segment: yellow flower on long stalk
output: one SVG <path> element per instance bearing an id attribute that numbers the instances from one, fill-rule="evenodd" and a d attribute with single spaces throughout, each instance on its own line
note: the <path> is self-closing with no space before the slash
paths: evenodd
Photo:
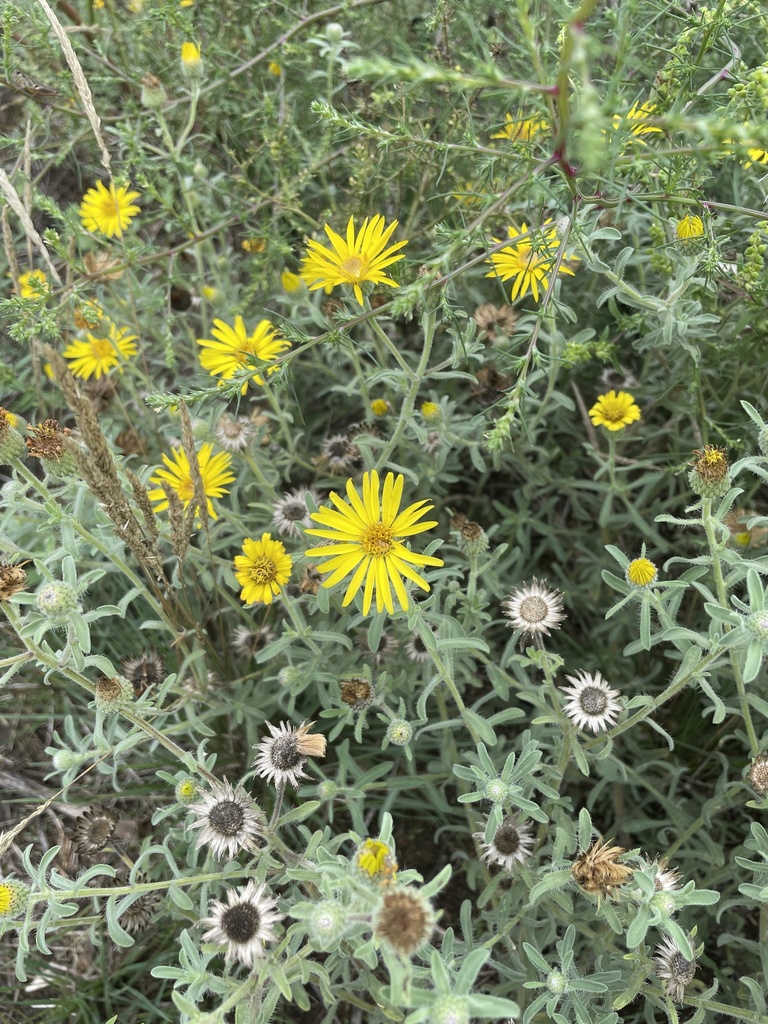
<path id="1" fill-rule="evenodd" d="M 557 259 L 558 236 L 555 226 L 545 230 L 552 220 L 548 219 L 539 231 L 532 230 L 529 237 L 521 241 L 515 241 L 529 232 L 524 222 L 520 233 L 512 226 L 508 226 L 508 234 L 511 244 L 492 254 L 487 262 L 491 262 L 495 267 L 485 277 L 498 277 L 503 281 L 515 278 L 510 299 L 524 298 L 530 289 L 535 301 L 539 301 L 539 285 L 545 292 L 549 285 L 549 275 Z M 564 262 L 578 259 L 572 255 L 564 255 L 557 272 L 574 276 L 574 271 Z M 493 242 L 502 242 L 494 237 Z"/>
<path id="2" fill-rule="evenodd" d="M 513 142 L 530 143 L 540 134 L 549 128 L 548 122 L 540 117 L 523 117 L 522 111 L 518 109 L 516 119 L 508 112 L 505 116 L 505 126 L 498 132 L 491 135 L 491 139 L 507 139 Z"/>
<path id="3" fill-rule="evenodd" d="M 115 367 L 120 367 L 121 362 L 137 354 L 136 335 L 128 334 L 128 328 L 118 328 L 113 324 L 109 325 L 109 337 L 99 337 L 87 332 L 85 340 L 74 340 L 62 353 L 69 364 L 69 368 L 74 376 L 84 379 L 88 379 L 93 376 L 98 380 Z"/>
<path id="4" fill-rule="evenodd" d="M 323 587 L 331 587 L 347 576 L 352 576 L 342 603 L 348 606 L 364 583 L 363 613 L 368 615 L 375 590 L 377 612 L 385 609 L 393 615 L 392 587 L 402 610 L 408 610 L 408 598 L 403 582 L 403 576 L 425 591 L 430 589 L 428 583 L 412 566 L 440 566 L 444 564 L 441 559 L 412 552 L 403 544 L 403 539 L 435 527 L 437 521 L 417 522 L 420 518 L 435 507 L 426 500 L 420 500 L 399 512 L 404 482 L 404 475 L 387 473 L 381 497 L 379 475 L 375 470 L 364 474 L 362 484 L 362 499 L 351 479 L 346 484 L 347 502 L 332 491 L 329 497 L 336 509 L 324 508 L 310 515 L 322 528 L 307 529 L 305 533 L 327 539 L 334 543 L 307 550 L 307 556 L 329 559 L 317 567 L 319 572 L 332 574 L 322 583 Z"/>
<path id="5" fill-rule="evenodd" d="M 307 256 L 303 258 L 300 276 L 312 290 L 346 284 L 351 286 L 359 304 L 363 306 L 363 294 L 360 285 L 365 282 L 398 287 L 397 282 L 383 274 L 384 268 L 405 257 L 398 250 L 409 243 L 402 241 L 387 247 L 388 242 L 398 224 L 396 220 L 385 228 L 383 215 L 365 219 L 359 232 L 355 232 L 353 216 L 349 219 L 345 240 L 326 224 L 324 228 L 333 246 L 333 250 L 313 240 L 308 241 Z"/>
<path id="6" fill-rule="evenodd" d="M 595 426 L 604 426 L 610 431 L 618 431 L 623 429 L 631 423 L 641 418 L 641 412 L 632 395 L 626 392 L 611 390 L 604 394 L 599 396 L 589 412 L 590 419 Z"/>
<path id="7" fill-rule="evenodd" d="M 264 532 L 260 540 L 248 538 L 243 541 L 243 554 L 234 557 L 235 575 L 242 588 L 240 598 L 248 605 L 258 603 L 268 604 L 278 595 L 290 576 L 292 565 L 292 559 L 281 542 L 273 539 L 270 533 Z"/>
<path id="8" fill-rule="evenodd" d="M 159 468 L 150 478 L 150 483 L 157 484 L 157 488 L 148 492 L 149 499 L 154 502 L 158 502 L 154 511 L 159 512 L 168 508 L 168 501 L 161 485 L 163 481 L 174 490 L 186 510 L 194 496 L 194 484 L 189 460 L 183 449 L 174 449 L 172 457 L 162 454 L 162 459 L 166 468 Z M 230 471 L 231 455 L 223 451 L 213 456 L 211 443 L 205 443 L 198 453 L 198 461 L 209 517 L 215 520 L 217 516 L 211 498 L 217 498 L 229 492 L 225 485 L 234 481 L 236 476 Z"/>
<path id="9" fill-rule="evenodd" d="M 702 219 L 697 215 L 687 214 L 677 222 L 675 231 L 677 240 L 686 242 L 703 238 L 704 234 L 704 227 Z"/>
<path id="10" fill-rule="evenodd" d="M 200 356 L 201 365 L 213 376 L 218 376 L 225 380 L 230 379 L 237 371 L 252 365 L 255 360 L 269 364 L 281 353 L 290 347 L 290 342 L 278 336 L 277 331 L 267 319 L 261 320 L 252 334 L 248 335 L 242 317 L 236 316 L 233 328 L 221 319 L 214 320 L 212 329 L 213 339 L 198 339 L 198 343 L 204 350 Z M 261 386 L 265 383 L 264 377 L 254 369 L 251 379 Z M 271 375 L 279 370 L 279 365 L 267 365 L 264 374 Z M 241 393 L 245 395 L 248 384 L 247 380 L 242 384 Z"/>
<path id="11" fill-rule="evenodd" d="M 115 237 L 120 238 L 134 217 L 141 209 L 132 202 L 141 195 L 136 191 L 130 191 L 125 187 L 116 188 L 114 182 L 110 180 L 109 189 L 99 180 L 94 188 L 89 189 L 84 196 L 78 213 L 86 230 L 100 233 L 110 238 Z"/>

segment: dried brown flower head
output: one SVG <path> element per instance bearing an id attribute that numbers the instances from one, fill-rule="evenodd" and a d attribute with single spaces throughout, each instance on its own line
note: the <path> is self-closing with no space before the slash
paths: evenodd
<path id="1" fill-rule="evenodd" d="M 326 749 L 327 741 L 325 736 L 317 734 L 310 734 L 309 731 L 316 722 L 305 722 L 301 724 L 295 733 L 297 751 L 304 757 L 324 757 L 326 753 Z"/>
<path id="2" fill-rule="evenodd" d="M 375 938 L 386 943 L 402 957 L 410 957 L 428 940 L 434 927 L 435 916 L 429 903 L 416 889 L 401 887 L 388 887 L 382 893 L 374 918 Z"/>
<path id="3" fill-rule="evenodd" d="M 623 847 L 615 846 L 607 847 L 602 837 L 583 854 L 572 863 L 572 877 L 584 892 L 598 895 L 598 905 L 603 896 L 611 898 L 615 890 L 631 878 L 633 874 L 633 868 L 618 862 L 619 856 L 625 852 Z"/>
<path id="4" fill-rule="evenodd" d="M 499 401 L 503 396 L 504 391 L 511 385 L 512 379 L 497 370 L 492 366 L 480 367 L 476 375 L 477 383 L 471 385 L 470 390 L 473 398 L 483 406 L 489 406 Z"/>
<path id="5" fill-rule="evenodd" d="M 762 795 L 768 792 L 768 753 L 761 753 L 754 758 L 751 764 L 748 775 L 749 781 L 753 788 L 758 794 Z"/>
<path id="6" fill-rule="evenodd" d="M 26 438 L 27 451 L 30 456 L 49 459 L 56 461 L 60 460 L 64 454 L 63 439 L 72 432 L 67 428 L 60 429 L 58 421 L 49 418 L 36 426 L 29 425 L 27 429 L 30 436 Z"/>
<path id="7" fill-rule="evenodd" d="M 152 686 L 162 683 L 166 676 L 165 664 L 162 657 L 158 651 L 151 649 L 136 656 L 128 656 L 122 659 L 121 666 L 126 677 L 133 686 L 134 696 L 138 698 Z"/>
<path id="8" fill-rule="evenodd" d="M 358 712 L 367 709 L 372 703 L 374 696 L 373 686 L 367 680 L 358 677 L 343 679 L 340 683 L 340 692 L 341 700 L 354 711 Z"/>
<path id="9" fill-rule="evenodd" d="M 717 484 L 724 480 L 729 470 L 729 465 L 725 448 L 708 444 L 702 449 L 693 451 L 694 458 L 689 463 L 699 475 L 704 482 Z"/>
<path id="10" fill-rule="evenodd" d="M 477 307 L 474 312 L 473 318 L 483 334 L 492 340 L 496 340 L 498 331 L 505 335 L 510 335 L 518 318 L 516 313 L 510 305 L 503 305 L 497 308 L 494 304 L 488 303 Z"/>
<path id="11" fill-rule="evenodd" d="M 79 853 L 90 854 L 95 853 L 103 849 L 112 838 L 118 819 L 112 812 L 107 809 L 90 810 L 82 817 L 78 821 L 75 827 L 74 836 L 75 844 Z"/>
<path id="12" fill-rule="evenodd" d="M 24 589 L 27 574 L 20 563 L 15 565 L 9 563 L 4 560 L 0 560 L 0 600 L 8 600 L 17 593 Z"/>
<path id="13" fill-rule="evenodd" d="M 302 595 L 316 595 L 321 584 L 322 578 L 315 565 L 309 564 L 304 567 L 303 576 L 298 586 L 299 590 Z"/>
<path id="14" fill-rule="evenodd" d="M 101 250 L 87 253 L 83 260 L 86 276 L 91 277 L 97 277 L 102 281 L 109 281 L 118 280 L 124 274 L 124 268 L 113 272 L 113 268 L 120 266 L 123 261 L 118 257 L 113 257 L 108 251 Z"/>
<path id="15" fill-rule="evenodd" d="M 362 463 L 362 453 L 359 447 L 351 441 L 347 435 L 339 434 L 328 438 L 322 443 L 321 454 L 312 460 L 316 466 L 327 468 L 331 474 L 347 475 L 349 471 Z"/>

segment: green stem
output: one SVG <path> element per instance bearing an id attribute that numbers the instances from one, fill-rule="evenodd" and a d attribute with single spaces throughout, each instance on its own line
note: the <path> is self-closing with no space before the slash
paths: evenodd
<path id="1" fill-rule="evenodd" d="M 478 744 L 480 739 L 473 725 L 465 719 L 467 709 L 462 697 L 452 677 L 435 646 L 435 638 L 430 627 L 423 618 L 420 608 L 416 605 L 417 614 L 415 624 L 417 630 L 443 682 L 450 693 L 469 732 L 474 743 Z"/>
<path id="2" fill-rule="evenodd" d="M 401 407 L 398 422 L 392 436 L 387 444 L 380 452 L 374 468 L 380 470 L 388 461 L 398 445 L 411 418 L 422 379 L 426 371 L 431 353 L 434 337 L 436 321 L 434 311 L 425 312 L 423 319 L 424 342 L 420 360 L 415 373 L 409 370 L 409 374 L 412 378 L 408 391 Z"/>

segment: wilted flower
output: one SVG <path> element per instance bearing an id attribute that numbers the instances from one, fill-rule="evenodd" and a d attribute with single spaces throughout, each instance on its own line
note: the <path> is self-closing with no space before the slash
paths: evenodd
<path id="1" fill-rule="evenodd" d="M 435 915 L 427 899 L 416 889 L 408 887 L 388 887 L 383 890 L 377 907 L 374 914 L 374 934 L 377 939 L 386 943 L 400 956 L 407 958 L 414 954 L 430 939 L 435 923 Z"/>
<path id="2" fill-rule="evenodd" d="M 625 852 L 623 848 L 618 846 L 607 847 L 601 838 L 572 863 L 572 875 L 575 882 L 588 894 L 597 894 L 599 904 L 601 897 L 612 898 L 616 889 L 630 879 L 634 873 L 632 868 L 619 862 L 618 858 Z"/>
<path id="3" fill-rule="evenodd" d="M 258 754 L 254 764 L 256 774 L 270 781 L 274 780 L 276 785 L 283 787 L 287 781 L 296 789 L 299 784 L 299 779 L 308 777 L 302 769 L 308 757 L 324 757 L 326 750 L 326 740 L 325 736 L 308 733 L 314 722 L 303 723 L 295 730 L 285 721 L 278 727 L 266 722 L 271 735 L 258 744 Z"/>
<path id="4" fill-rule="evenodd" d="M 654 959 L 654 967 L 656 975 L 663 981 L 665 991 L 672 1000 L 679 1003 L 683 1001 L 686 988 L 694 978 L 697 966 L 696 959 L 688 960 L 681 952 L 674 941 L 669 936 L 664 936 L 661 944 L 656 947 L 656 955 Z"/>

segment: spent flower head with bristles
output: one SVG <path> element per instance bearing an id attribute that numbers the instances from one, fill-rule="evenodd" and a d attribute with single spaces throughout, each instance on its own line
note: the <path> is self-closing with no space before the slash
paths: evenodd
<path id="1" fill-rule="evenodd" d="M 125 676 L 133 687 L 135 697 L 140 697 L 152 686 L 160 685 L 166 679 L 166 671 L 164 661 L 161 654 L 156 650 L 151 648 L 138 655 L 131 655 L 124 657 L 121 661 L 121 667 Z"/>
<path id="2" fill-rule="evenodd" d="M 314 464 L 320 467 L 325 468 L 333 475 L 345 475 L 362 463 L 362 453 L 360 448 L 344 434 L 336 434 L 324 440 L 321 447 L 321 454 L 313 459 Z"/>
<path id="3" fill-rule="evenodd" d="M 330 500 L 336 507 L 334 511 L 324 508 L 310 515 L 313 520 L 321 524 L 321 528 L 308 529 L 305 533 L 328 539 L 334 543 L 307 550 L 306 556 L 329 559 L 318 567 L 319 572 L 332 574 L 322 585 L 329 588 L 351 574 L 351 578 L 341 606 L 348 606 L 364 583 L 363 614 L 368 615 L 375 594 L 377 611 L 387 610 L 390 614 L 394 613 L 392 587 L 401 609 L 407 610 L 409 605 L 408 595 L 403 584 L 404 577 L 426 592 L 430 590 L 429 584 L 412 566 L 440 566 L 444 564 L 441 559 L 412 552 L 402 541 L 437 525 L 437 521 L 417 522 L 435 506 L 423 499 L 400 511 L 405 476 L 388 473 L 381 493 L 378 473 L 374 470 L 363 475 L 362 498 L 352 480 L 348 480 L 346 488 L 347 502 L 331 491 Z"/>
<path id="4" fill-rule="evenodd" d="M 490 842 L 485 842 L 485 831 L 472 834 L 484 851 L 480 859 L 490 864 L 498 864 L 511 873 L 516 865 L 523 865 L 529 860 L 532 850 L 534 839 L 530 826 L 519 823 L 518 815 L 506 817 L 496 829 Z"/>
<path id="5" fill-rule="evenodd" d="M 102 850 L 112 839 L 118 820 L 115 814 L 107 808 L 96 808 L 88 811 L 76 821 L 74 832 L 74 843 L 79 853 L 90 855 Z"/>
<path id="6" fill-rule="evenodd" d="M 319 503 L 319 498 L 310 488 L 301 487 L 285 494 L 273 505 L 273 524 L 278 532 L 290 536 L 300 536 L 305 528 L 311 526 L 310 512 L 307 506 L 306 496 L 310 496 L 316 507 Z"/>
<path id="7" fill-rule="evenodd" d="M 664 936 L 660 945 L 656 947 L 656 955 L 654 959 L 654 969 L 657 976 L 662 980 L 664 989 L 668 996 L 675 1002 L 681 1003 L 685 996 L 685 990 L 693 980 L 697 967 L 696 959 L 688 960 L 669 936 Z"/>
<path id="8" fill-rule="evenodd" d="M 768 753 L 760 753 L 754 757 L 749 768 L 748 777 L 750 783 L 754 790 L 761 796 L 768 792 Z"/>
<path id="9" fill-rule="evenodd" d="M 196 815 L 197 819 L 188 825 L 187 829 L 202 829 L 196 840 L 196 849 L 207 843 L 210 847 L 212 855 L 219 860 L 226 856 L 232 860 L 241 849 L 251 854 L 258 846 L 258 840 L 263 832 L 264 819 L 258 806 L 246 795 L 241 786 L 235 788 L 225 779 L 223 783 L 217 783 L 207 792 L 200 792 L 201 802 L 190 806 L 189 811 Z"/>
<path id="10" fill-rule="evenodd" d="M 630 879 L 634 872 L 630 866 L 620 863 L 618 858 L 626 851 L 620 846 L 606 846 L 601 837 L 583 854 L 572 863 L 572 877 L 579 887 L 587 893 L 598 896 L 598 905 L 602 897 L 613 898 L 618 888 Z"/>
<path id="11" fill-rule="evenodd" d="M 13 564 L 8 562 L 4 559 L 0 557 L 0 601 L 8 600 L 16 594 L 24 590 L 27 573 L 21 564 Z"/>
<path id="12" fill-rule="evenodd" d="M 616 716 L 622 711 L 622 705 L 616 698 L 620 697 L 620 692 L 611 687 L 598 671 L 592 675 L 582 671 L 575 675 L 565 677 L 573 686 L 559 688 L 570 697 L 563 709 L 579 730 L 589 728 L 595 734 L 614 725 L 616 721 Z"/>
<path id="13" fill-rule="evenodd" d="M 265 532 L 258 541 L 248 537 L 243 541 L 242 553 L 234 558 L 234 575 L 242 588 L 240 598 L 248 605 L 256 603 L 270 604 L 280 593 L 290 577 L 293 561 L 281 542 L 273 539 L 269 533 Z"/>
<path id="14" fill-rule="evenodd" d="M 353 677 L 340 680 L 340 700 L 354 712 L 361 712 L 370 707 L 373 702 L 375 694 L 374 688 L 368 680 L 358 677 Z"/>
<path id="15" fill-rule="evenodd" d="M 706 444 L 702 449 L 693 450 L 693 458 L 689 464 L 692 467 L 688 477 L 691 488 L 694 492 L 703 498 L 710 499 L 721 497 L 727 493 L 731 486 L 730 467 L 725 448 L 710 444 Z"/>
<path id="16" fill-rule="evenodd" d="M 266 956 L 265 943 L 277 941 L 274 926 L 282 920 L 284 915 L 274 912 L 278 902 L 278 897 L 266 895 L 266 886 L 263 882 L 258 887 L 252 878 L 247 885 L 238 889 L 232 888 L 227 892 L 227 903 L 211 899 L 209 907 L 209 917 L 201 920 L 202 926 L 212 926 L 202 937 L 202 942 L 209 942 L 226 947 L 226 962 L 238 961 L 250 969 L 253 965 L 254 960 Z"/>
<path id="17" fill-rule="evenodd" d="M 391 886 L 383 889 L 377 906 L 374 912 L 374 935 L 377 940 L 385 943 L 403 958 L 408 958 L 417 952 L 429 940 L 435 925 L 435 914 L 429 902 L 416 888 Z"/>
<path id="18" fill-rule="evenodd" d="M 225 414 L 220 419 L 214 431 L 214 437 L 221 448 L 226 452 L 238 453 L 247 450 L 255 436 L 257 427 L 255 423 L 247 417 L 235 417 Z"/>
<path id="19" fill-rule="evenodd" d="M 363 305 L 362 284 L 368 282 L 377 285 L 385 284 L 391 287 L 398 287 L 398 283 L 384 274 L 383 270 L 405 256 L 397 251 L 408 243 L 403 241 L 387 245 L 398 224 L 396 220 L 386 227 L 383 215 L 365 218 L 359 231 L 355 232 L 353 216 L 349 219 L 345 238 L 341 237 L 326 224 L 324 228 L 333 248 L 329 248 L 311 239 L 307 244 L 307 256 L 303 258 L 300 275 L 311 290 L 345 284 L 351 286 L 359 305 Z"/>
<path id="20" fill-rule="evenodd" d="M 267 625 L 247 627 L 239 626 L 235 628 L 232 640 L 232 648 L 243 657 L 252 657 L 256 655 L 275 639 L 275 632 Z"/>
<path id="21" fill-rule="evenodd" d="M 530 582 L 522 585 L 511 592 L 502 603 L 502 613 L 509 618 L 508 627 L 520 631 L 525 635 L 536 637 L 542 634 L 550 635 L 550 629 L 559 629 L 561 621 L 566 617 L 563 608 L 561 591 L 549 589 L 545 580 L 540 581 L 534 576 Z"/>
<path id="22" fill-rule="evenodd" d="M 260 742 L 257 748 L 258 753 L 253 765 L 256 774 L 280 786 L 288 782 L 296 789 L 299 784 L 299 779 L 308 777 L 302 769 L 308 757 L 324 757 L 326 752 L 326 737 L 308 732 L 315 722 L 303 723 L 296 729 L 284 722 L 278 727 L 266 722 L 271 735 Z"/>
<path id="23" fill-rule="evenodd" d="M 121 676 L 114 676 L 100 675 L 96 681 L 94 691 L 94 701 L 96 709 L 105 715 L 115 714 L 132 701 L 134 694 L 133 686 L 128 680 Z"/>

